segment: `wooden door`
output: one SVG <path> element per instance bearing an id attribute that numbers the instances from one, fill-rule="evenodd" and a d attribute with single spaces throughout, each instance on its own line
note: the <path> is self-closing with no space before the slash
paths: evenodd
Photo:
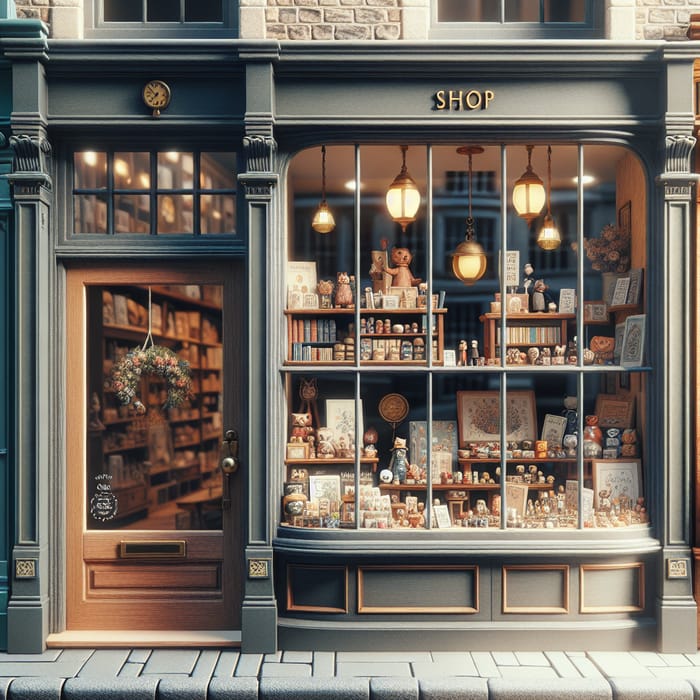
<path id="1" fill-rule="evenodd" d="M 222 443 L 226 430 L 243 431 L 244 395 L 241 303 L 243 267 L 242 263 L 136 264 L 125 262 L 121 266 L 73 265 L 67 272 L 67 380 L 66 425 L 67 463 L 66 523 L 67 527 L 67 630 L 235 630 L 240 628 L 242 545 L 242 469 L 227 478 L 220 469 Z"/>

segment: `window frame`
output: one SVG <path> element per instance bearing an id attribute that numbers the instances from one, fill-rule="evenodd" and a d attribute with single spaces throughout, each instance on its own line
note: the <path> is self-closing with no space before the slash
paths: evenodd
<path id="1" fill-rule="evenodd" d="M 431 13 L 428 39 L 507 39 L 603 39 L 605 30 L 605 0 L 586 0 L 585 13 L 586 19 L 583 23 L 507 22 L 447 22 L 438 20 L 438 6 L 441 0 L 431 0 Z M 502 10 L 505 0 L 500 0 Z"/>
<path id="2" fill-rule="evenodd" d="M 103 18 L 103 6 L 104 0 L 87 0 L 85 6 L 85 38 L 124 38 L 128 36 L 137 36 L 141 38 L 180 38 L 184 36 L 194 38 L 237 38 L 239 31 L 239 0 L 222 0 L 222 22 L 198 22 L 194 23 L 178 22 L 106 22 Z"/>

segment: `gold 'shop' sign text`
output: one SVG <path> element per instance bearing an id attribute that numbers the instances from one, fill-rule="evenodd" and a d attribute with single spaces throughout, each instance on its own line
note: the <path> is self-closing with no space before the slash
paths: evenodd
<path id="1" fill-rule="evenodd" d="M 439 90 L 434 94 L 435 106 L 436 110 L 441 111 L 464 111 L 485 110 L 489 108 L 490 102 L 494 99 L 495 95 L 494 91 L 490 90 L 473 90 Z"/>

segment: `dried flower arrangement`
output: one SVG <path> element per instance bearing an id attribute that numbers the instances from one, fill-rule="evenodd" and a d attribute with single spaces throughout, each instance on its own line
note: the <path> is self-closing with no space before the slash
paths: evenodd
<path id="1" fill-rule="evenodd" d="M 630 267 L 630 234 L 629 229 L 624 229 L 608 223 L 602 230 L 599 238 L 584 238 L 584 247 L 587 257 L 591 261 L 593 269 L 600 272 L 614 272 L 623 273 L 628 271 Z"/>

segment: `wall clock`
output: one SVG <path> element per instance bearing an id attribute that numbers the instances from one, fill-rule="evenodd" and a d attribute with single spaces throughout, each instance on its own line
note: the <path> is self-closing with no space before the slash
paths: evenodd
<path id="1" fill-rule="evenodd" d="M 161 111 L 169 105 L 171 97 L 171 92 L 170 88 L 164 81 L 155 79 L 148 82 L 144 87 L 142 93 L 143 100 L 146 105 L 153 110 L 153 116 L 160 116 Z"/>

